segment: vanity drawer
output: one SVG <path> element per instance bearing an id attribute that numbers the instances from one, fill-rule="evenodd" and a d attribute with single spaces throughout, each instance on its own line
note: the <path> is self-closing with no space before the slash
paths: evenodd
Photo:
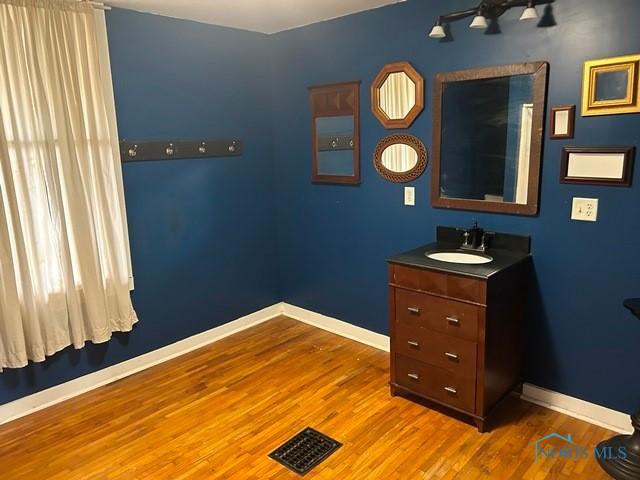
<path id="1" fill-rule="evenodd" d="M 461 377 L 443 369 L 423 363 L 413 359 L 397 354 L 395 358 L 396 378 L 396 384 L 413 392 L 430 398 L 473 414 L 475 410 L 475 380 Z"/>
<path id="2" fill-rule="evenodd" d="M 473 341 L 477 340 L 479 316 L 482 307 L 454 301 L 401 289 L 395 289 L 395 310 L 396 326 L 404 325 L 427 328 L 439 332 Z"/>
<path id="3" fill-rule="evenodd" d="M 398 286 L 446 296 L 461 300 L 471 301 L 484 305 L 486 300 L 486 281 L 480 279 L 447 273 L 408 267 L 392 265 L 392 282 Z"/>
<path id="4" fill-rule="evenodd" d="M 446 284 L 446 274 L 442 273 L 423 270 L 419 269 L 393 265 L 393 274 L 392 279 L 394 284 L 404 287 L 439 294 L 446 295 L 447 291 Z"/>
<path id="5" fill-rule="evenodd" d="M 465 378 L 476 379 L 476 343 L 471 341 L 439 333 L 423 328 L 407 325 L 397 325 L 395 331 L 393 342 L 394 353 L 398 353 L 403 355 L 446 370 Z"/>

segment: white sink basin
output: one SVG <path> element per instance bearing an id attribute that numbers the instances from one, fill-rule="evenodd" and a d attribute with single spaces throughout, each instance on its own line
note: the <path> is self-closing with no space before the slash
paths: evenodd
<path id="1" fill-rule="evenodd" d="M 430 259 L 449 263 L 466 264 L 485 264 L 490 262 L 494 259 L 487 255 L 478 254 L 462 252 L 446 252 L 438 252 L 426 253 L 426 256 Z"/>

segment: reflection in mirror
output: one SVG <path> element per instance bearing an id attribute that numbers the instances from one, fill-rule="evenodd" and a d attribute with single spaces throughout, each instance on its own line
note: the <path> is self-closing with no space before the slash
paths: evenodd
<path id="1" fill-rule="evenodd" d="M 388 75 L 388 76 L 380 88 L 379 95 L 379 107 L 391 120 L 403 119 L 416 104 L 416 86 L 409 76 L 403 72 L 395 72 Z"/>
<path id="2" fill-rule="evenodd" d="M 353 154 L 354 144 L 353 136 L 354 130 L 354 116 L 348 116 L 322 117 L 315 118 L 316 126 L 317 150 L 317 173 L 321 175 L 344 176 L 354 176 L 354 170 Z"/>
<path id="3" fill-rule="evenodd" d="M 441 161 L 441 196 L 447 198 L 462 198 L 527 204 L 527 196 L 533 103 L 533 75 L 518 75 L 518 76 L 454 82 L 445 85 L 443 95 Z"/>
<path id="4" fill-rule="evenodd" d="M 612 70 L 608 71 L 605 70 L 596 72 L 595 91 L 595 101 L 622 100 L 627 97 L 628 91 L 629 80 L 628 78 L 629 74 L 628 70 Z"/>
<path id="5" fill-rule="evenodd" d="M 547 68 L 547 63 L 530 63 L 438 74 L 435 84 L 436 98 L 434 125 L 434 167 L 432 201 L 435 206 L 525 214 L 537 214 L 537 206 Z"/>
<path id="6" fill-rule="evenodd" d="M 421 75 L 407 62 L 398 62 L 384 65 L 371 84 L 371 104 L 372 112 L 385 128 L 408 128 L 422 111 L 424 107 L 424 81 Z"/>
<path id="7" fill-rule="evenodd" d="M 391 135 L 384 138 L 377 144 L 374 154 L 374 164 L 376 169 L 380 175 L 388 180 L 398 183 L 406 182 L 414 180 L 420 176 L 426 167 L 427 161 L 427 154 L 426 149 L 421 141 L 415 136 L 404 134 Z"/>
<path id="8" fill-rule="evenodd" d="M 382 157 L 381 161 L 385 168 L 397 173 L 400 173 L 408 171 L 415 167 L 418 161 L 418 155 L 415 149 L 405 144 L 395 144 L 387 147 L 382 153 Z"/>

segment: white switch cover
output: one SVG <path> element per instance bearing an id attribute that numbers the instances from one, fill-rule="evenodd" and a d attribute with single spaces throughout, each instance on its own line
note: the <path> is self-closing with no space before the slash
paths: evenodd
<path id="1" fill-rule="evenodd" d="M 415 206 L 415 187 L 404 187 L 404 204 L 410 206 Z"/>
<path id="2" fill-rule="evenodd" d="M 590 198 L 582 198 L 574 197 L 573 201 L 571 217 L 572 220 L 589 221 L 594 222 L 597 220 L 598 208 L 598 199 Z"/>

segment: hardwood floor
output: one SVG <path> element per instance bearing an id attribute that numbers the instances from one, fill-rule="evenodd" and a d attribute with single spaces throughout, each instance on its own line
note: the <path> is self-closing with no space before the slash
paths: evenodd
<path id="1" fill-rule="evenodd" d="M 513 398 L 491 433 L 479 434 L 473 426 L 400 397 L 390 398 L 388 386 L 388 354 L 284 317 L 280 317 L 199 350 L 58 405 L 0 427 L 0 477 L 13 480 L 100 479 L 191 479 L 208 478 L 232 480 L 301 478 L 267 457 L 268 453 L 306 426 L 311 426 L 343 443 L 343 447 L 305 477 L 311 479 L 403 480 L 416 479 L 608 479 L 594 460 L 535 460 L 534 440 L 552 432 L 571 433 L 576 444 L 592 449 L 597 442 L 612 435 L 609 431 Z"/>

